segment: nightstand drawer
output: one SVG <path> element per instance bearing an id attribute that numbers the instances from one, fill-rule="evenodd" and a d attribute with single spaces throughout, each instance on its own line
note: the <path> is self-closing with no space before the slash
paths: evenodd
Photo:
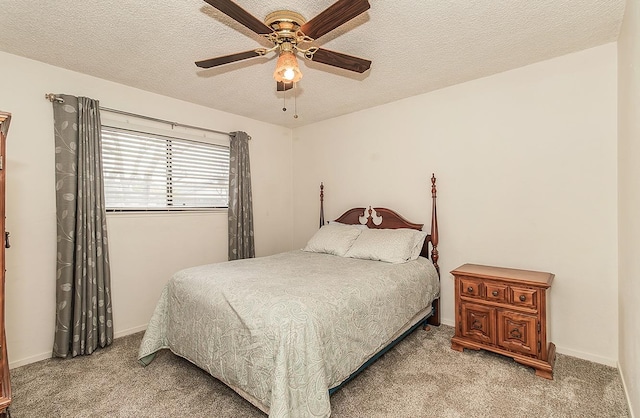
<path id="1" fill-rule="evenodd" d="M 465 277 L 461 277 L 459 281 L 460 285 L 460 294 L 463 296 L 475 298 L 484 298 L 484 286 L 482 281 L 472 278 Z"/>
<path id="2" fill-rule="evenodd" d="M 510 288 L 511 298 L 511 303 L 515 306 L 525 307 L 526 308 L 537 309 L 538 289 L 523 288 L 511 286 Z"/>
<path id="3" fill-rule="evenodd" d="M 486 300 L 490 301 L 508 303 L 508 286 L 500 284 L 490 283 L 484 283 L 485 288 L 486 292 Z"/>

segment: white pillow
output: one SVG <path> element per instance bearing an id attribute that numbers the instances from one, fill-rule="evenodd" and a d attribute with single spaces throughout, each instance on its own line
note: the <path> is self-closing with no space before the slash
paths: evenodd
<path id="1" fill-rule="evenodd" d="M 356 228 L 361 229 L 368 229 L 367 225 L 365 224 L 345 224 L 340 222 L 334 221 L 329 221 L 329 224 L 332 225 L 338 225 Z"/>
<path id="2" fill-rule="evenodd" d="M 419 256 L 424 240 L 427 236 L 426 232 L 410 229 L 366 229 L 361 232 L 347 253 L 345 257 L 383 261 L 393 263 L 403 263 L 415 259 Z"/>
<path id="3" fill-rule="evenodd" d="M 343 224 L 331 223 L 320 228 L 308 242 L 306 246 L 303 250 L 310 252 L 326 253 L 340 256 L 344 256 L 361 233 L 362 229 Z"/>
<path id="4" fill-rule="evenodd" d="M 415 247 L 414 248 L 411 255 L 410 260 L 414 260 L 418 258 L 420 256 L 424 243 L 425 240 L 428 235 L 426 232 L 420 231 L 418 231 L 422 233 L 421 234 L 417 234 L 416 237 Z"/>

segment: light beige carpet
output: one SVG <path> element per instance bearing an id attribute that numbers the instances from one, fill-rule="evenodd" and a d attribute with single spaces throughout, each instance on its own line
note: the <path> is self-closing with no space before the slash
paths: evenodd
<path id="1" fill-rule="evenodd" d="M 482 417 L 629 417 L 628 411 L 618 371 L 613 368 L 558 354 L 553 382 L 536 376 L 532 369 L 518 364 L 510 359 L 489 353 L 465 350 L 464 354 L 450 349 L 453 327 L 442 326 L 428 332 L 418 329 L 331 397 L 332 417 L 459 417 L 463 418 Z M 68 360 L 50 359 L 11 370 L 13 401 L 10 411 L 13 417 L 262 417 L 266 416 L 224 385 L 188 362 L 165 350 L 146 368 L 137 364 L 136 357 L 142 333 L 115 339 L 114 345 L 88 356 Z"/>

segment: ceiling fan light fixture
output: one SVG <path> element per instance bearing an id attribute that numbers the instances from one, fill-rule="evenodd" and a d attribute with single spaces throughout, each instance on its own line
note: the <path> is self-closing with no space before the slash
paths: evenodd
<path id="1" fill-rule="evenodd" d="M 274 74 L 273 73 L 274 79 L 278 82 L 288 83 L 297 82 L 301 79 L 303 75 L 298 66 L 297 60 L 294 52 L 290 51 L 282 51 L 279 56 Z"/>
<path id="2" fill-rule="evenodd" d="M 264 21 L 261 21 L 238 5 L 236 0 L 203 0 L 208 4 L 273 44 L 273 48 L 261 48 L 199 61 L 194 64 L 200 68 L 211 68 L 243 60 L 261 56 L 274 51 L 279 54 L 273 78 L 277 81 L 276 90 L 284 92 L 295 87 L 295 83 L 303 78 L 295 54 L 300 53 L 305 59 L 345 70 L 363 73 L 370 68 L 372 61 L 310 45 L 315 40 L 332 31 L 365 12 L 371 7 L 368 0 L 337 0 L 330 6 L 308 21 L 300 14 L 287 10 L 277 10 L 267 15 Z"/>

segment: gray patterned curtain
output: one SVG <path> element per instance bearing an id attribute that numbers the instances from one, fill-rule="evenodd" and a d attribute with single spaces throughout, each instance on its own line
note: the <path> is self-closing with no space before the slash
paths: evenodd
<path id="1" fill-rule="evenodd" d="M 102 172 L 101 141 L 101 126 L 98 101 L 83 97 L 58 95 L 65 102 L 53 101 L 55 138 L 55 147 L 57 240 L 56 323 L 53 356 L 62 357 L 90 354 L 99 346 L 104 347 L 112 343 L 113 335 L 109 261 Z"/>
<path id="2" fill-rule="evenodd" d="M 228 223 L 229 239 L 228 259 L 233 260 L 255 257 L 251 180 L 249 152 L 248 142 L 250 138 L 246 132 L 233 132 L 230 141 L 229 193 Z"/>

